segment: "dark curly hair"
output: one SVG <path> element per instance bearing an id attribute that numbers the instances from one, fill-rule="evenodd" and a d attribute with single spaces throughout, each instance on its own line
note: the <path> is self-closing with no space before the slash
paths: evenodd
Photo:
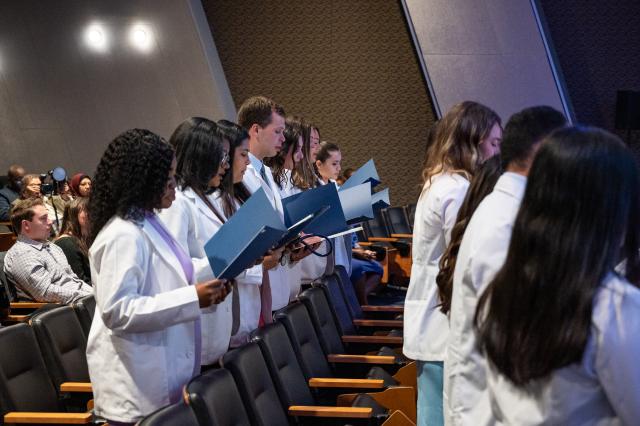
<path id="1" fill-rule="evenodd" d="M 231 217 L 235 213 L 236 209 L 235 200 L 242 204 L 250 197 L 251 193 L 243 182 L 234 183 L 233 178 L 233 168 L 236 148 L 249 138 L 248 132 L 243 128 L 237 124 L 227 120 L 222 119 L 217 122 L 218 128 L 220 132 L 230 142 L 229 159 L 230 168 L 225 175 L 219 188 L 224 213 L 227 218 Z"/>
<path id="2" fill-rule="evenodd" d="M 146 213 L 160 207 L 175 151 L 164 139 L 148 130 L 142 129 L 130 129 L 117 136 L 107 147 L 97 167 L 89 200 L 88 210 L 91 229 L 88 244 L 92 243 L 105 224 L 115 215 L 128 220 L 141 221 Z"/>

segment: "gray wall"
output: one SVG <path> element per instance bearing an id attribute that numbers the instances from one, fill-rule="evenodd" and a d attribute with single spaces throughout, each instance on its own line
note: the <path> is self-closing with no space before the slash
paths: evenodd
<path id="1" fill-rule="evenodd" d="M 454 104 L 463 100 L 474 100 L 490 106 L 505 120 L 513 113 L 525 107 L 540 104 L 549 105 L 565 111 L 536 21 L 533 7 L 529 0 L 403 0 L 408 21 L 413 28 L 418 51 L 422 58 L 431 87 L 433 101 L 443 115 Z"/>
<path id="2" fill-rule="evenodd" d="M 13 163 L 23 164 L 28 172 L 42 172 L 58 165 L 65 167 L 69 174 L 79 171 L 93 172 L 105 147 L 114 136 L 127 128 L 136 127 L 148 128 L 167 138 L 185 117 L 199 115 L 214 118 L 235 118 L 235 109 L 200 1 L 196 0 L 59 0 L 53 1 L 15 0 L 0 2 L 0 147 L 0 175 Z M 127 35 L 132 23 L 143 21 L 153 33 L 151 48 L 146 54 L 136 50 L 128 43 Z M 108 51 L 100 53 L 88 49 L 83 39 L 85 27 L 93 22 L 101 23 L 110 42 Z"/>

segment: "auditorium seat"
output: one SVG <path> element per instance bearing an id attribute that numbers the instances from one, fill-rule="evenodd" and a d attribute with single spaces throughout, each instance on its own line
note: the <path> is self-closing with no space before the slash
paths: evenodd
<path id="1" fill-rule="evenodd" d="M 214 426 L 242 426 L 251 424 L 241 396 L 231 373 L 225 369 L 215 369 L 206 372 L 192 379 L 185 388 L 185 398 L 198 419 L 199 424 Z"/>
<path id="2" fill-rule="evenodd" d="M 412 231 L 407 214 L 405 206 L 396 206 L 394 207 L 389 207 L 383 211 L 383 216 L 387 225 L 391 237 L 404 238 L 412 238 Z"/>
<path id="3" fill-rule="evenodd" d="M 136 426 L 200 426 L 192 409 L 183 402 L 182 401 L 175 404 L 164 407 L 150 414 L 140 421 Z M 240 426 L 242 423 L 238 423 Z"/>
<path id="4" fill-rule="evenodd" d="M 0 329 L 0 347 L 6 350 L 0 350 L 0 413 L 7 424 L 18 423 L 86 424 L 92 421 L 92 414 L 88 412 L 77 413 L 65 412 L 67 408 L 61 399 L 49 376 L 33 330 L 29 325 L 22 323 Z"/>
<path id="5" fill-rule="evenodd" d="M 94 295 L 90 295 L 82 298 L 73 303 L 72 305 L 79 320 L 86 337 L 88 338 L 95 310 L 96 303 Z"/>

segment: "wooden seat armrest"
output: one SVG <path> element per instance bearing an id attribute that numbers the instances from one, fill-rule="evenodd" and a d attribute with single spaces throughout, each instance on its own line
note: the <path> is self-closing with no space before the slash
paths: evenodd
<path id="1" fill-rule="evenodd" d="M 390 414 L 397 411 L 404 413 L 409 420 L 411 424 L 416 421 L 417 414 L 416 405 L 416 392 L 414 388 L 410 387 L 398 386 L 400 387 L 392 387 L 380 392 L 366 393 L 371 397 L 379 404 L 387 409 Z M 351 394 L 345 394 L 339 395 L 336 402 L 338 406 L 351 406 L 354 400 L 360 394 L 355 393 Z"/>
<path id="2" fill-rule="evenodd" d="M 395 356 L 365 355 L 338 354 L 330 354 L 326 356 L 329 363 L 352 363 L 375 364 L 395 364 Z"/>
<path id="3" fill-rule="evenodd" d="M 370 336 L 350 335 L 342 336 L 342 341 L 346 343 L 365 343 L 380 344 L 395 345 L 399 345 L 403 344 L 403 337 L 397 336 Z"/>
<path id="4" fill-rule="evenodd" d="M 93 417 L 92 413 L 88 412 L 84 413 L 67 413 L 45 412 L 10 412 L 4 415 L 4 422 L 7 424 L 22 424 L 26 423 L 31 424 L 87 424 L 91 422 Z"/>
<path id="5" fill-rule="evenodd" d="M 10 308 L 13 309 L 38 309 L 50 303 L 42 302 L 11 302 L 10 304 Z"/>
<path id="6" fill-rule="evenodd" d="M 366 407 L 341 407 L 319 406 L 290 406 L 288 411 L 289 415 L 294 416 L 330 417 L 343 418 L 369 418 L 372 414 L 372 408 Z"/>
<path id="7" fill-rule="evenodd" d="M 354 319 L 353 321 L 354 325 L 358 326 L 369 327 L 382 327 L 403 328 L 403 320 L 385 320 L 363 319 Z"/>
<path id="8" fill-rule="evenodd" d="M 92 384 L 89 382 L 65 382 L 60 384 L 60 392 L 82 392 L 89 393 L 93 392 L 92 388 Z"/>
<path id="9" fill-rule="evenodd" d="M 378 389 L 382 389 L 385 387 L 383 379 L 364 379 L 342 378 L 311 378 L 309 381 L 309 387 L 314 388 L 355 388 Z"/>
<path id="10" fill-rule="evenodd" d="M 413 234 L 408 234 L 400 233 L 398 234 L 391 234 L 391 237 L 396 238 L 406 239 L 405 238 L 411 239 L 413 238 Z"/>
<path id="11" fill-rule="evenodd" d="M 369 237 L 367 240 L 370 242 L 397 242 L 397 238 L 381 237 Z"/>
<path id="12" fill-rule="evenodd" d="M 24 322 L 28 321 L 29 317 L 28 315 L 7 315 L 6 320 L 6 321 L 10 322 L 14 322 L 16 323 L 20 322 Z"/>
<path id="13" fill-rule="evenodd" d="M 359 245 L 363 247 L 368 247 L 374 244 L 371 242 L 360 242 L 359 240 L 358 245 Z"/>
<path id="14" fill-rule="evenodd" d="M 404 306 L 389 306 L 391 305 L 384 306 L 362 305 L 360 309 L 364 312 L 392 312 L 403 313 L 404 311 Z"/>

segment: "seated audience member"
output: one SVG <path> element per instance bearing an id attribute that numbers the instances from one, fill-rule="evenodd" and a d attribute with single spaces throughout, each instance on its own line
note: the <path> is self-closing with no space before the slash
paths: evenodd
<path id="1" fill-rule="evenodd" d="M 57 212 L 49 201 L 48 197 L 44 196 L 41 191 L 42 183 L 40 176 L 33 174 L 28 174 L 23 177 L 22 182 L 22 188 L 19 199 L 29 199 L 40 198 L 43 200 L 43 204 L 47 211 L 51 222 L 51 236 L 55 236 L 58 232 L 62 217 L 62 211 Z"/>
<path id="2" fill-rule="evenodd" d="M 83 173 L 76 173 L 72 178 L 70 182 L 70 186 L 71 194 L 75 197 L 89 197 L 90 191 L 91 193 L 92 182 L 91 178 L 87 175 Z"/>
<path id="3" fill-rule="evenodd" d="M 10 221 L 9 212 L 11 204 L 14 200 L 19 199 L 22 185 L 22 180 L 25 174 L 25 171 L 23 167 L 18 165 L 11 165 L 7 173 L 8 182 L 0 191 L 0 221 Z"/>
<path id="4" fill-rule="evenodd" d="M 88 255 L 88 248 L 86 242 L 89 234 L 87 212 L 88 198 L 78 198 L 65 206 L 63 219 L 59 236 L 53 242 L 62 249 L 70 266 L 75 274 L 86 283 L 91 283 L 91 276 Z"/>
<path id="5" fill-rule="evenodd" d="M 566 118 L 552 107 L 538 106 L 525 109 L 511 117 L 505 127 L 501 148 L 500 159 L 506 170 L 498 180 L 493 190 L 478 206 L 475 212 L 466 210 L 468 206 L 463 204 L 452 232 L 451 242 L 440 263 L 441 269 L 437 279 L 441 303 L 441 311 L 450 316 L 450 334 L 445 361 L 445 415 L 452 424 L 492 424 L 493 420 L 486 389 L 485 360 L 477 348 L 475 334 L 473 330 L 473 319 L 478 299 L 504 261 L 510 240 L 511 231 L 525 188 L 530 167 L 542 140 L 550 133 L 566 124 Z"/>
<path id="6" fill-rule="evenodd" d="M 346 168 L 341 173 L 336 181 L 339 186 L 341 186 L 352 176 L 355 171 L 355 169 L 351 168 Z"/>
<path id="7" fill-rule="evenodd" d="M 98 165 L 95 177 L 96 185 L 89 200 L 90 244 L 89 255 L 95 291 L 96 307 L 87 345 L 87 359 L 95 403 L 94 414 L 112 425 L 133 424 L 161 407 L 180 402 L 184 385 L 200 371 L 201 309 L 223 301 L 227 294 L 226 283 L 220 279 L 197 283 L 192 260 L 158 218 L 156 212 L 170 207 L 175 197 L 175 175 L 176 162 L 172 147 L 161 138 L 148 130 L 132 129 L 119 135 L 109 144 Z"/>
<path id="8" fill-rule="evenodd" d="M 48 198 L 48 204 L 55 208 L 59 216 L 63 218 L 63 213 L 67 204 L 71 202 L 74 198 L 71 192 L 69 184 L 66 179 L 63 181 L 55 183 L 56 187 L 55 193 Z"/>
<path id="9" fill-rule="evenodd" d="M 16 242 L 7 253 L 4 262 L 4 270 L 7 277 L 15 286 L 19 299 L 68 304 L 82 297 L 92 293 L 92 288 L 78 277 L 72 270 L 61 248 L 47 241 L 51 231 L 51 221 L 42 200 L 37 198 L 14 201 L 11 212 L 11 224 L 18 233 L 18 238 Z"/>
<path id="10" fill-rule="evenodd" d="M 637 283 L 640 277 L 639 240 L 640 231 L 639 172 L 633 154 L 618 137 L 599 129 L 574 127 L 555 131 L 542 144 L 532 164 L 522 202 L 516 217 L 505 262 L 480 298 L 475 316 L 479 344 L 488 359 L 487 383 L 493 416 L 498 423 L 508 425 L 633 425 L 640 419 L 640 366 L 636 360 L 640 351 L 640 290 Z M 627 258 L 627 272 L 621 276 L 613 270 L 620 258 Z"/>

